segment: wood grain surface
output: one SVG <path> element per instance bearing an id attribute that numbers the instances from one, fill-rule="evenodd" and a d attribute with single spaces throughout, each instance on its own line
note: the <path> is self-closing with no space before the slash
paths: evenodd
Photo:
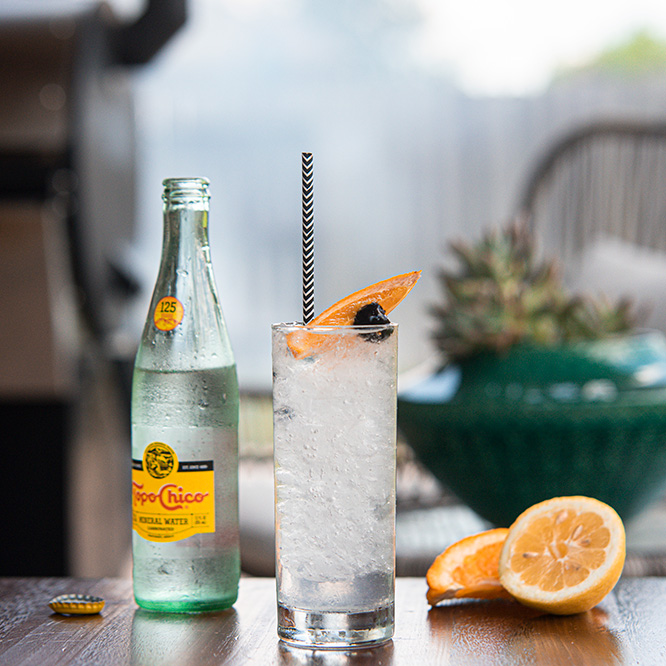
<path id="1" fill-rule="evenodd" d="M 455 602 L 429 610 L 425 600 L 424 580 L 398 578 L 396 594 L 396 636 L 392 642 L 379 648 L 349 652 L 305 650 L 283 646 L 276 638 L 275 587 L 274 579 L 242 578 L 238 604 L 229 611 L 198 616 L 156 614 L 139 610 L 132 599 L 131 581 L 122 579 L 82 580 L 56 578 L 0 579 L 0 666 L 110 665 L 163 666 L 255 665 L 324 666 L 362 665 L 383 666 L 477 665 L 482 666 L 539 665 L 611 666 L 616 665 L 661 666 L 666 663 L 666 578 L 621 579 L 614 591 L 596 609 L 577 616 L 560 617 L 541 614 L 510 602 Z M 70 591 L 101 596 L 107 601 L 104 610 L 98 616 L 66 617 L 52 613 L 47 602 L 53 597 Z"/>

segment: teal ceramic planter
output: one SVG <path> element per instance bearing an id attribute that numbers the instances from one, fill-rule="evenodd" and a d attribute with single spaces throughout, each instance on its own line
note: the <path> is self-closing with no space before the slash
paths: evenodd
<path id="1" fill-rule="evenodd" d="M 666 339 L 660 333 L 650 333 L 556 348 L 516 346 L 503 357 L 487 354 L 458 365 L 448 366 L 398 396 L 398 426 L 422 463 L 455 494 L 481 516 L 497 526 L 508 526 L 527 506 L 554 496 L 583 494 L 610 503 L 626 521 L 641 510 L 666 488 Z"/>

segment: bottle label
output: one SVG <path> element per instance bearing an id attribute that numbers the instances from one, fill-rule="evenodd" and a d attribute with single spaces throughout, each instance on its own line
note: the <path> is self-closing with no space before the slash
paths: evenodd
<path id="1" fill-rule="evenodd" d="M 196 534 L 215 531 L 215 514 L 213 461 L 179 461 L 175 452 L 170 446 L 162 442 L 152 442 L 145 448 L 142 460 L 132 460 L 133 529 L 146 540 L 157 542 L 174 542 Z"/>
<path id="2" fill-rule="evenodd" d="M 175 329 L 182 321 L 184 314 L 184 309 L 182 303 L 175 297 L 170 296 L 160 299 L 155 308 L 153 315 L 153 320 L 155 325 L 159 330 L 168 331 Z"/>

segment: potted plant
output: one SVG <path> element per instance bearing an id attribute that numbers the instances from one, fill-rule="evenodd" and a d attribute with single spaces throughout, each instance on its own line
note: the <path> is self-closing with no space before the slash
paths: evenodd
<path id="1" fill-rule="evenodd" d="M 636 330 L 636 311 L 626 299 L 617 302 L 567 293 L 553 261 L 539 259 L 531 236 L 523 226 L 515 224 L 486 233 L 476 244 L 451 243 L 458 266 L 440 271 L 444 301 L 432 309 L 438 325 L 433 336 L 443 362 L 435 373 L 398 395 L 398 426 L 421 461 L 464 502 L 493 524 L 508 526 L 521 511 L 536 502 L 553 496 L 583 494 L 611 503 L 625 520 L 638 512 L 663 489 L 666 481 L 666 340 L 660 332 Z"/>

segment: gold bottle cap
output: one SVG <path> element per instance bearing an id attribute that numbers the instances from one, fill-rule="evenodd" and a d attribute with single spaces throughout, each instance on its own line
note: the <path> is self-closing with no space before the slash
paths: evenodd
<path id="1" fill-rule="evenodd" d="M 95 596 L 79 594 L 64 594 L 56 597 L 51 600 L 48 605 L 56 613 L 67 615 L 90 615 L 99 613 L 103 608 L 105 604 L 104 599 Z"/>

